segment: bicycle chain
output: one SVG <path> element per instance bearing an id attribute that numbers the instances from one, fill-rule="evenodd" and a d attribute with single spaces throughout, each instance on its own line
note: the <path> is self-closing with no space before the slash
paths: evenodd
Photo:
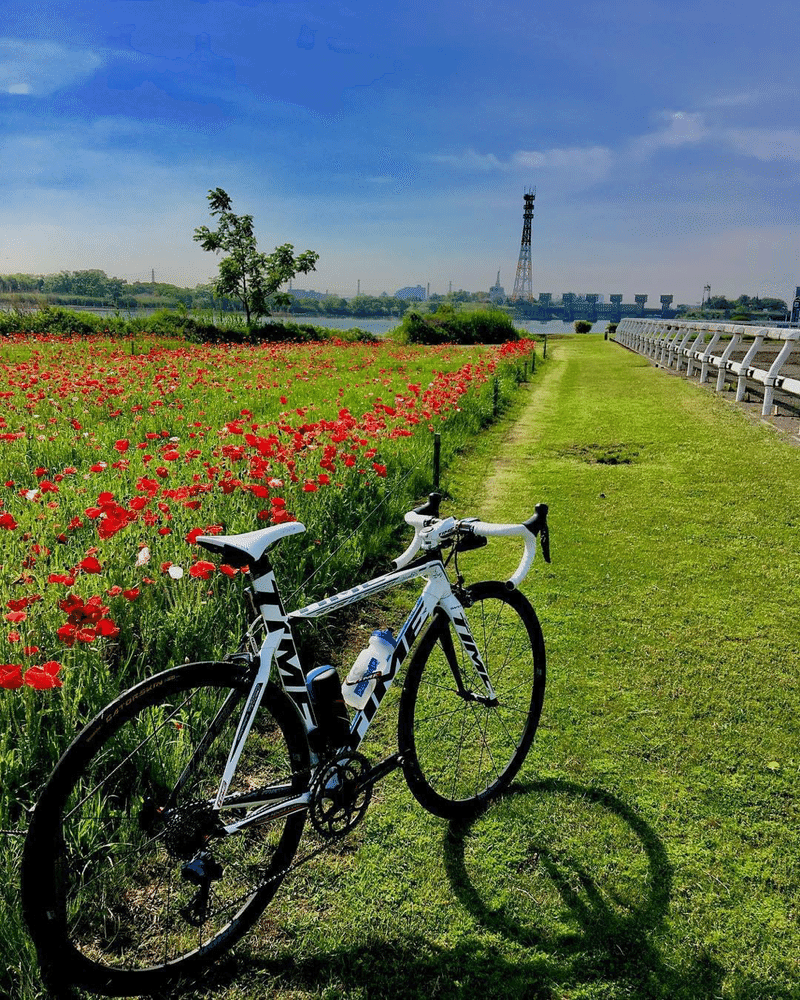
<path id="1" fill-rule="evenodd" d="M 274 882 L 284 878 L 290 873 L 322 853 L 337 842 L 345 839 L 350 830 L 326 837 L 323 843 L 300 858 L 293 858 L 292 862 L 259 883 L 253 888 L 232 901 L 226 903 L 225 909 L 229 910 L 234 909 L 251 896 L 261 891 Z M 306 773 L 310 776 L 310 771 Z"/>

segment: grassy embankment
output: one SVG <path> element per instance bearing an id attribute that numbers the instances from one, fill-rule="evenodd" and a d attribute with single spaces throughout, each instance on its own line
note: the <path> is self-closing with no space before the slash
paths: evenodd
<path id="1" fill-rule="evenodd" d="M 551 505 L 553 565 L 537 564 L 523 587 L 538 608 L 548 646 L 549 680 L 540 733 L 512 794 L 469 825 L 451 828 L 417 808 L 398 773 L 381 785 L 366 820 L 339 849 L 297 872 L 238 954 L 205 981 L 199 999 L 378 997 L 717 998 L 780 1000 L 798 996 L 798 691 L 795 608 L 800 453 L 720 399 L 662 373 L 613 344 L 591 336 L 555 341 L 515 421 L 483 434 L 446 480 L 453 512 L 514 521 L 543 499 Z M 469 579 L 501 576 L 515 565 L 513 546 L 496 543 L 465 558 Z M 389 718 L 363 748 L 374 757 L 392 739 Z M 384 621 L 396 614 L 389 603 L 373 612 Z"/>

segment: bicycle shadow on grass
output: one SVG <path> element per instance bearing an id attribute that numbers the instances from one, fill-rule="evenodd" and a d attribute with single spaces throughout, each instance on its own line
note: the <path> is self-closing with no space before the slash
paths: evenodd
<path id="1" fill-rule="evenodd" d="M 553 985 L 575 988 L 593 983 L 617 984 L 625 995 L 685 998 L 718 998 L 725 970 L 708 956 L 694 958 L 690 968 L 669 968 L 654 942 L 669 910 L 673 872 L 659 837 L 634 809 L 607 790 L 562 779 L 549 779 L 513 786 L 497 805 L 471 820 L 450 824 L 445 849 L 445 867 L 454 893 L 480 925 L 510 941 L 533 950 L 542 957 L 542 969 Z M 485 875 L 489 858 L 502 854 L 506 873 Z"/>
<path id="2" fill-rule="evenodd" d="M 322 997 L 326 998 L 363 997 L 444 1000 L 467 998 L 515 1000 L 549 1000 L 562 995 L 707 1000 L 721 996 L 725 969 L 701 950 L 680 967 L 670 967 L 657 945 L 669 910 L 673 875 L 664 847 L 654 831 L 633 808 L 607 790 L 560 779 L 548 779 L 517 785 L 478 816 L 446 827 L 442 842 L 444 867 L 454 903 L 433 916 L 437 933 L 422 934 L 389 912 L 367 911 L 361 940 L 303 951 L 285 939 L 271 958 L 252 950 L 228 957 L 205 975 L 203 993 L 189 992 L 188 997 Z M 731 997 L 764 996 L 763 985 L 755 980 L 737 983 Z M 788 1000 L 788 992 L 769 993 L 773 1000 Z M 170 1000 L 185 994 L 171 990 Z"/>

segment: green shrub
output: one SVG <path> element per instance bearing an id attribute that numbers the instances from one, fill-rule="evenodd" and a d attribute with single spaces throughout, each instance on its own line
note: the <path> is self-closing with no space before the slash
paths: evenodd
<path id="1" fill-rule="evenodd" d="M 211 313 L 196 318 L 187 314 L 185 307 L 174 310 L 162 308 L 149 315 L 126 318 L 120 315 L 104 316 L 56 307 L 47 307 L 36 311 L 24 312 L 20 311 L 0 312 L 0 335 L 23 334 L 87 335 L 107 333 L 117 336 L 133 336 L 145 334 L 184 339 L 195 343 L 254 343 L 284 341 L 299 342 L 320 342 L 337 339 L 349 342 L 376 342 L 378 338 L 367 331 L 355 328 L 344 331 L 315 326 L 305 323 L 283 323 L 274 321 L 248 326 L 243 322 L 228 322 L 218 325 L 209 320 Z"/>
<path id="2" fill-rule="evenodd" d="M 574 323 L 574 328 L 576 333 L 587 333 L 591 331 L 593 323 L 583 320 L 576 320 Z"/>
<path id="3" fill-rule="evenodd" d="M 391 336 L 400 343 L 433 345 L 447 343 L 467 345 L 474 344 L 497 344 L 519 339 L 519 334 L 508 315 L 497 310 L 482 310 L 468 313 L 455 311 L 451 305 L 441 305 L 435 313 L 423 316 L 415 312 L 407 313 L 402 323 Z"/>
<path id="4" fill-rule="evenodd" d="M 0 334 L 20 333 L 41 334 L 76 334 L 81 336 L 101 332 L 107 328 L 107 323 L 99 316 L 86 312 L 78 312 L 58 307 L 46 307 L 40 310 L 29 312 L 14 311 L 0 315 Z"/>

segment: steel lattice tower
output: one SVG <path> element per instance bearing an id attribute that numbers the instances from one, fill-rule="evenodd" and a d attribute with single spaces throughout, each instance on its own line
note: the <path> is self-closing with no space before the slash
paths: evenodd
<path id="1" fill-rule="evenodd" d="M 534 210 L 535 188 L 528 188 L 524 194 L 523 226 L 520 252 L 513 293 L 511 297 L 512 301 L 522 299 L 533 302 L 531 255 L 531 232 Z"/>

